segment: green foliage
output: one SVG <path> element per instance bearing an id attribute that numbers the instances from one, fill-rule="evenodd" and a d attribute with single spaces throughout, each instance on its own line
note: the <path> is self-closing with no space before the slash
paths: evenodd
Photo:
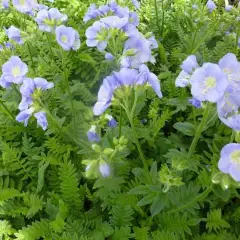
<path id="1" fill-rule="evenodd" d="M 94 21 L 82 22 L 90 4 L 103 5 L 110 1 L 102 0 L 56 0 L 52 3 L 46 0 L 37 1 L 68 15 L 68 21 L 64 24 L 75 29 L 80 34 L 81 46 L 79 50 L 63 51 L 56 40 L 55 34 L 40 31 L 36 22 L 32 16 L 17 11 L 11 3 L 10 8 L 4 9 L 0 8 L 0 46 L 0 63 L 1 67 L 11 56 L 19 56 L 28 66 L 28 78 L 42 77 L 54 83 L 54 88 L 45 91 L 33 107 L 40 108 L 46 112 L 48 123 L 47 131 L 43 131 L 33 116 L 29 118 L 27 127 L 15 120 L 21 99 L 19 95 L 20 85 L 14 85 L 0 90 L 0 239 L 37 240 L 221 240 L 240 240 L 240 231 L 239 184 L 227 174 L 221 173 L 217 167 L 222 147 L 229 142 L 240 142 L 239 133 L 234 132 L 219 121 L 215 104 L 210 105 L 210 112 L 191 156 L 189 149 L 194 138 L 197 134 L 204 108 L 193 108 L 188 101 L 191 96 L 190 89 L 176 88 L 175 81 L 181 70 L 180 65 L 188 55 L 195 54 L 200 67 L 205 61 L 216 63 L 226 54 L 233 51 L 239 59 L 240 55 L 238 46 L 239 26 L 237 18 L 240 14 L 239 7 L 230 12 L 224 11 L 224 1 L 215 1 L 218 7 L 211 15 L 205 6 L 205 1 L 163 0 L 140 0 L 141 8 L 136 11 L 131 0 L 116 1 L 121 5 L 137 12 L 140 19 L 138 28 L 144 36 L 150 36 L 151 31 L 158 42 L 158 48 L 151 50 L 155 60 L 148 64 L 149 69 L 159 78 L 163 95 L 162 99 L 157 98 L 149 85 L 126 88 L 124 93 L 121 88 L 112 99 L 111 106 L 100 116 L 93 116 L 92 108 L 96 101 L 100 86 L 106 77 L 120 69 L 124 42 L 127 37 L 122 31 L 111 32 L 105 40 L 109 41 L 115 58 L 113 61 L 107 61 L 104 56 L 109 49 L 100 52 L 95 48 L 88 47 L 86 43 L 86 30 Z M 13 48 L 6 48 L 4 44 L 9 41 L 4 29 L 12 25 L 19 28 L 26 39 L 24 44 L 20 45 L 10 39 Z M 88 141 L 87 132 L 92 125 L 96 125 L 96 130 L 101 139 L 98 143 Z M 118 124 L 115 128 L 109 127 L 106 114 L 111 114 Z M 109 166 L 110 176 L 106 177 L 101 171 L 105 163 Z M 198 9 L 193 9 L 192 4 L 197 4 Z M 232 33 L 226 35 L 226 30 Z"/>

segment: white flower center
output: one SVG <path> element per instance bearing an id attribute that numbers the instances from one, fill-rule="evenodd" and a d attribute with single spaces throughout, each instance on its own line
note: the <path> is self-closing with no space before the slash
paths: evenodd
<path id="1" fill-rule="evenodd" d="M 240 150 L 236 150 L 230 154 L 230 158 L 232 163 L 239 164 L 240 164 Z"/>
<path id="2" fill-rule="evenodd" d="M 15 77 L 19 76 L 21 72 L 20 73 L 20 69 L 19 66 L 16 66 L 12 68 L 12 73 L 14 77 Z"/>
<path id="3" fill-rule="evenodd" d="M 207 77 L 206 79 L 205 77 L 205 82 L 204 82 L 206 87 L 208 88 L 206 89 L 211 89 L 216 87 L 216 78 L 214 77 Z"/>
<path id="4" fill-rule="evenodd" d="M 68 41 L 68 37 L 66 35 L 62 35 L 61 37 L 61 41 L 64 43 L 67 43 Z"/>
<path id="5" fill-rule="evenodd" d="M 22 5 L 24 5 L 26 1 L 27 0 L 19 0 L 19 4 Z"/>

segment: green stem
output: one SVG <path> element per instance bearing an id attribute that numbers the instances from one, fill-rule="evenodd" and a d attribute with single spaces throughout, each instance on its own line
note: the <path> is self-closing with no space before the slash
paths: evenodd
<path id="1" fill-rule="evenodd" d="M 207 196 L 210 192 L 212 189 L 212 185 L 210 185 L 207 189 L 191 201 L 184 205 L 178 208 L 168 211 L 167 213 L 173 213 L 184 210 L 184 209 L 188 208 L 192 205 L 196 203 Z"/>
<path id="2" fill-rule="evenodd" d="M 164 31 L 164 26 L 165 18 L 164 20 L 165 16 L 164 5 L 164 0 L 162 0 L 162 19 L 161 32 L 161 37 L 163 37 Z M 156 3 L 156 0 L 155 1 Z"/>
<path id="3" fill-rule="evenodd" d="M 204 128 L 209 112 L 209 106 L 207 105 L 206 104 L 205 108 L 201 122 L 198 128 L 193 140 L 189 149 L 188 155 L 188 159 L 190 159 L 192 156 L 194 152 L 198 142 L 199 138 L 200 138 Z"/>
<path id="4" fill-rule="evenodd" d="M 75 110 L 73 102 L 73 98 L 70 87 L 68 74 L 67 73 L 65 69 L 64 53 L 62 49 L 62 70 L 64 75 L 64 79 L 67 87 L 67 91 L 69 96 L 70 106 L 71 104 L 71 109 L 72 113 L 73 121 L 74 128 L 76 128 L 76 121 Z"/>
<path id="5" fill-rule="evenodd" d="M 154 0 L 154 4 L 155 8 L 156 18 L 158 30 L 161 36 L 162 36 L 161 33 L 162 32 L 159 24 L 159 18 L 157 6 L 157 0 Z M 163 0 L 162 1 L 163 3 Z"/>
<path id="6" fill-rule="evenodd" d="M 21 99 L 22 97 L 22 96 L 20 92 L 17 88 L 15 84 L 13 84 L 11 85 L 14 90 Z"/>
<path id="7" fill-rule="evenodd" d="M 148 170 L 148 166 L 146 162 L 146 160 L 143 153 L 138 139 L 135 127 L 133 120 L 133 115 L 136 107 L 137 99 L 137 94 L 135 90 L 135 94 L 134 103 L 131 111 L 131 113 L 129 109 L 128 102 L 124 99 L 123 99 L 125 106 L 125 108 L 123 105 L 124 110 L 125 110 L 131 126 L 133 132 L 135 143 L 137 147 L 138 152 L 143 164 L 145 170 Z"/>
<path id="8" fill-rule="evenodd" d="M 231 138 L 230 139 L 230 143 L 234 142 L 235 138 L 235 132 L 236 131 L 232 130 Z"/>
<path id="9" fill-rule="evenodd" d="M 217 23 L 213 26 L 214 27 L 210 29 L 201 40 L 202 41 L 199 41 L 198 45 L 192 50 L 191 54 L 193 54 L 201 45 L 205 40 L 212 32 L 214 29 L 215 31 L 215 29 L 219 23 L 219 21 L 217 21 Z"/>
<path id="10" fill-rule="evenodd" d="M 8 108 L 2 100 L 0 100 L 0 103 L 2 106 L 13 120 L 15 120 L 15 118 Z"/>
<path id="11" fill-rule="evenodd" d="M 121 137 L 122 123 L 122 106 L 120 106 L 120 116 L 119 127 L 118 131 L 119 129 L 118 135 L 119 139 Z"/>
<path id="12" fill-rule="evenodd" d="M 35 74 L 36 74 L 36 73 L 35 69 L 32 55 L 30 47 L 28 42 L 26 43 L 29 54 L 31 61 L 33 70 Z"/>
<path id="13" fill-rule="evenodd" d="M 239 31 L 237 31 L 236 34 L 235 49 L 235 54 L 237 54 L 238 48 L 238 43 L 239 35 Z"/>
<path id="14" fill-rule="evenodd" d="M 51 41 L 49 35 L 49 33 L 46 33 L 47 38 L 49 45 L 49 49 L 51 53 L 52 56 L 54 56 L 52 50 L 51 45 Z"/>

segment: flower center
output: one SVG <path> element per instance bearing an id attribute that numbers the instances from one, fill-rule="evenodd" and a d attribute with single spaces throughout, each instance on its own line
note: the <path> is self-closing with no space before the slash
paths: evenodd
<path id="1" fill-rule="evenodd" d="M 231 161 L 236 164 L 240 164 L 240 150 L 235 150 L 237 151 L 232 152 L 230 156 Z"/>
<path id="2" fill-rule="evenodd" d="M 12 73 L 14 77 L 16 77 L 20 75 L 20 68 L 17 66 L 16 66 L 12 68 Z"/>
<path id="3" fill-rule="evenodd" d="M 216 87 L 216 78 L 214 77 L 207 77 L 205 80 L 205 86 L 209 89 Z"/>
<path id="4" fill-rule="evenodd" d="M 19 4 L 22 5 L 26 4 L 25 3 L 25 0 L 19 0 Z"/>
<path id="5" fill-rule="evenodd" d="M 61 41 L 64 43 L 67 43 L 68 41 L 68 37 L 66 35 L 62 35 L 61 37 Z"/>

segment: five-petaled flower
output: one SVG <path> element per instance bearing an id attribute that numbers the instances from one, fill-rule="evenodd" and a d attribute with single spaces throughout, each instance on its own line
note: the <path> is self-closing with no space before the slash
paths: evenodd
<path id="1" fill-rule="evenodd" d="M 235 143 L 231 143 L 226 145 L 225 145 L 221 151 L 221 157 L 218 163 L 218 166 L 219 168 L 223 173 L 230 174 L 234 180 L 240 182 L 240 144 Z"/>

